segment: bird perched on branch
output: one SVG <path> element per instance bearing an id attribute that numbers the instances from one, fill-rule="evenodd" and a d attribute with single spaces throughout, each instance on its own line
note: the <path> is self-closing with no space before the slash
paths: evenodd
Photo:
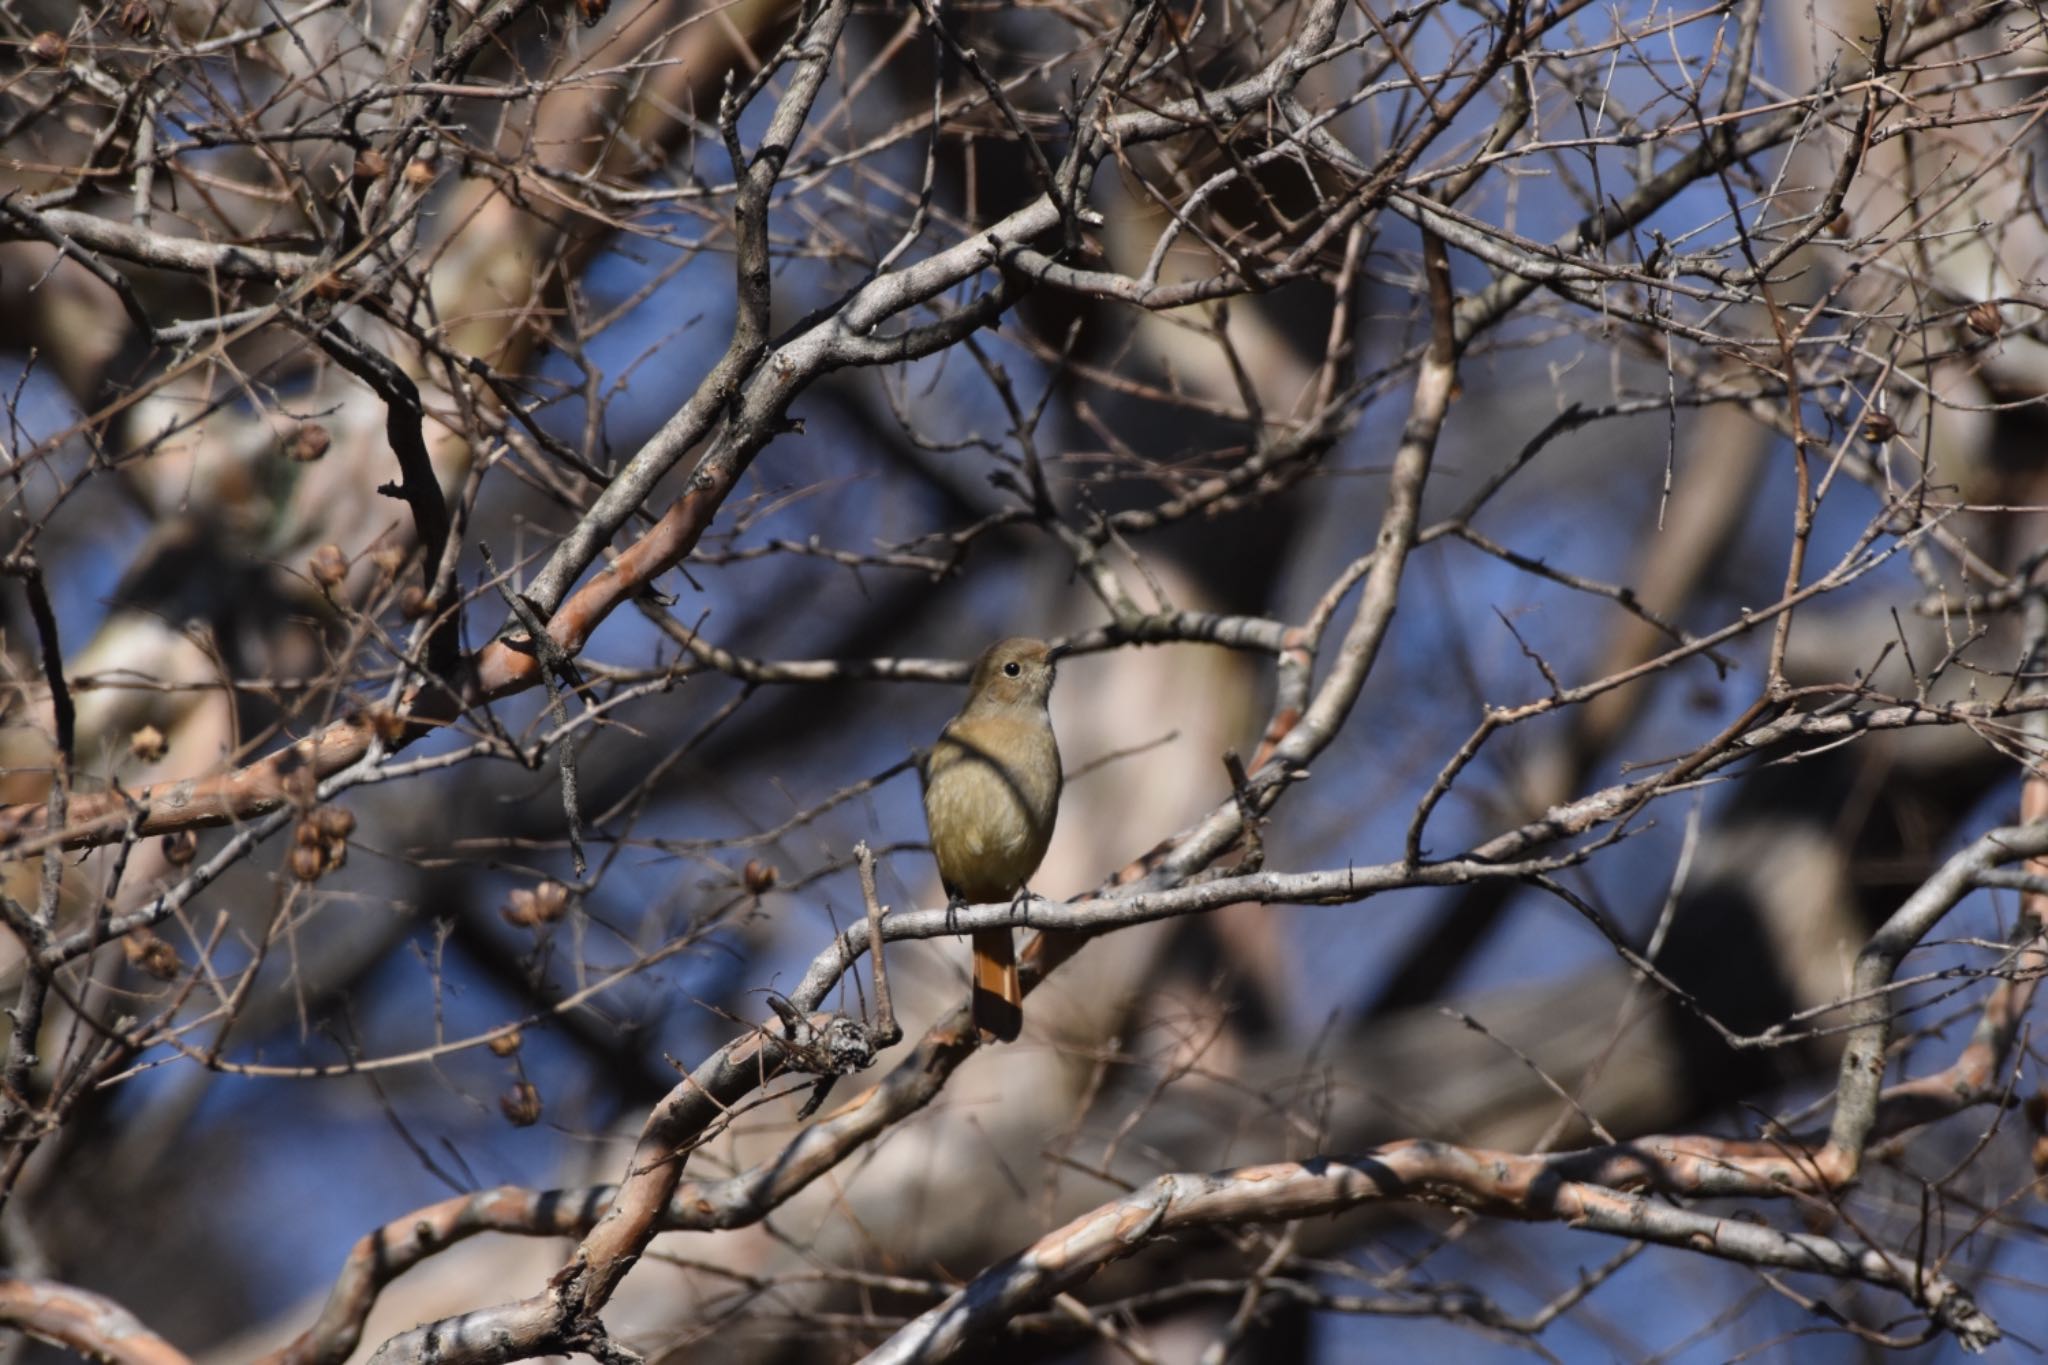
<path id="1" fill-rule="evenodd" d="M 1060 758 L 1048 709 L 1058 652 L 1040 640 L 1010 637 L 989 647 L 976 662 L 966 703 L 942 731 L 926 763 L 924 800 L 932 845 L 949 905 L 1020 901 L 1051 840 L 1063 780 Z M 1007 927 L 973 933 L 973 1020 L 984 1038 L 1015 1040 L 1021 1028 L 1021 993 L 1012 930 Z"/>

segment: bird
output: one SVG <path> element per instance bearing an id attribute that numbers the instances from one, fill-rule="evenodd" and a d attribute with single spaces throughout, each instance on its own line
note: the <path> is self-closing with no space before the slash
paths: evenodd
<path id="1" fill-rule="evenodd" d="M 965 705 L 943 728 L 924 765 L 924 803 L 933 851 L 949 906 L 1021 900 L 1051 841 L 1063 782 L 1061 762 L 1048 706 L 1060 650 L 1034 638 L 1012 637 L 988 646 L 975 663 Z M 973 932 L 972 1018 L 983 1040 L 1014 1041 L 1022 1027 L 1022 998 L 1012 931 L 1008 926 Z"/>

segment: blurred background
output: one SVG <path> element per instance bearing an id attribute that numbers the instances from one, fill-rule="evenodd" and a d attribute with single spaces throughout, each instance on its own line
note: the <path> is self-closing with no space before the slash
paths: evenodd
<path id="1" fill-rule="evenodd" d="M 1122 930 L 1091 943 L 1029 997 L 1023 1040 L 973 1055 L 919 1108 L 748 1227 L 660 1237 L 604 1314 L 613 1336 L 656 1359 L 850 1361 L 979 1270 L 1150 1177 L 1424 1138 L 1529 1152 L 1668 1131 L 1736 1135 L 1825 1125 L 1851 965 L 1870 932 L 1959 847 L 2018 816 L 2028 723 L 1997 714 L 2037 682 L 2042 435 L 2041 19 L 2022 6 L 1322 4 L 851 5 L 766 210 L 775 339 L 1020 210 L 1090 145 L 1085 232 L 1035 243 L 1072 276 L 989 262 L 898 321 L 930 324 L 1006 287 L 1014 302 L 933 354 L 815 371 L 686 558 L 595 628 L 558 703 L 540 686 L 492 698 L 394 750 L 334 800 L 257 837 L 256 809 L 191 832 L 111 834 L 46 858 L 49 803 L 212 780 L 404 695 L 424 647 L 422 561 L 380 395 L 313 338 L 333 318 L 417 386 L 432 469 L 452 510 L 459 646 L 476 656 L 511 618 L 496 581 L 526 582 L 727 353 L 736 308 L 732 134 L 751 160 L 829 4 L 132 1 L 88 6 L 0 4 L 0 631 L 4 892 L 62 935 L 158 906 L 148 923 L 48 972 L 6 938 L 4 993 L 48 979 L 40 1025 L 11 1052 L 0 1241 L 13 1274 L 104 1294 L 197 1360 L 256 1358 L 310 1328 L 358 1238 L 429 1203 L 499 1185 L 572 1191 L 617 1180 L 648 1107 L 767 1008 L 863 909 L 851 849 L 865 839 L 892 909 L 939 905 L 915 773 L 981 647 L 1011 633 L 1082 640 L 1052 699 L 1069 784 L 1038 893 L 1082 896 L 1233 797 L 1226 752 L 1252 760 L 1292 695 L 1272 653 L 1209 644 L 1194 619 L 1332 620 L 1313 680 L 1327 681 L 1380 526 L 1430 324 L 1420 223 L 1446 236 L 1464 349 L 1390 631 L 1359 696 L 1261 829 L 1270 870 L 1399 863 L 1422 800 L 1493 709 L 1562 700 L 1487 734 L 1428 815 L 1421 851 L 1445 859 L 1751 726 L 1776 670 L 1793 710 L 1970 701 L 1976 718 L 1755 751 L 1581 837 L 1560 894 L 1505 877 L 1318 907 L 1248 904 Z M 989 1361 L 1939 1359 L 1959 1349 L 1886 1291 L 1417 1204 L 1175 1240 L 1125 1262 L 970 1354 Z M 2048 1266 L 2027 1115 L 2038 1060 L 2025 1033 L 1998 1073 L 2006 1098 L 1884 1144 L 1838 1209 L 1734 1199 L 1707 1207 L 1938 1257 L 2025 1350 Z M 1947 1067 L 2012 960 L 2020 891 L 1976 891 L 1903 967 L 1896 1077 Z M 432 1256 L 377 1296 L 357 1356 L 414 1323 L 537 1291 L 574 1242 L 486 1235 Z M 894 945 L 889 975 L 912 1040 L 965 999 L 964 942 Z M 800 1090 L 748 1110 L 689 1160 L 699 1182 L 770 1163 L 799 1131 Z M 672 504 L 713 435 L 659 482 L 611 543 L 623 551 Z M 64 756 L 35 595 L 47 600 L 76 734 Z M 1584 907 L 1662 971 L 1654 982 L 1616 952 Z"/>

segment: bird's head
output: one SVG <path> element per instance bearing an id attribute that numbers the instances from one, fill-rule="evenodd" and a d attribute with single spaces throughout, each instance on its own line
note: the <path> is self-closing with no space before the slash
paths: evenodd
<path id="1" fill-rule="evenodd" d="M 992 644 L 977 660 L 970 686 L 970 706 L 1001 707 L 1020 705 L 1045 706 L 1055 679 L 1058 651 L 1041 640 L 1014 636 Z"/>

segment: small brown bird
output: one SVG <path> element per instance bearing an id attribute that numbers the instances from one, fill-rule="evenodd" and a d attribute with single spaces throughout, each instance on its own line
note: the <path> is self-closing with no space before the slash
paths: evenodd
<path id="1" fill-rule="evenodd" d="M 989 647 L 977 660 L 965 706 L 943 729 L 927 763 L 924 800 L 932 846 L 950 903 L 984 904 L 1018 898 L 1044 856 L 1054 828 L 1064 775 L 1047 705 L 1055 677 L 1057 652 L 1040 640 L 1011 637 Z M 1012 931 L 1008 927 L 974 932 L 972 1016 L 983 1037 L 1014 1041 L 1021 1028 L 1021 994 Z"/>

